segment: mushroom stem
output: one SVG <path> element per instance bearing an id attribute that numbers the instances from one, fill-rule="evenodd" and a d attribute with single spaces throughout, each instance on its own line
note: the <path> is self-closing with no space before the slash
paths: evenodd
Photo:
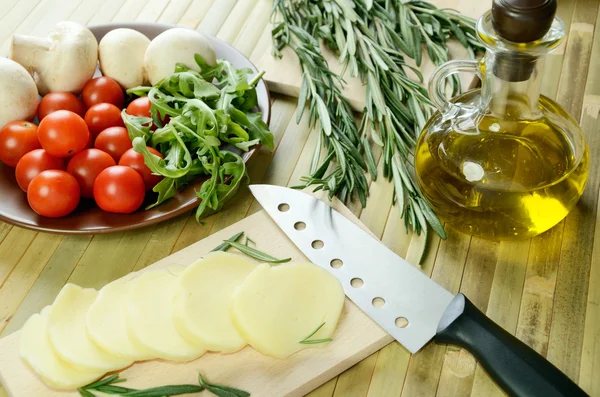
<path id="1" fill-rule="evenodd" d="M 26 35 L 15 34 L 12 39 L 11 49 L 9 57 L 24 67 L 32 76 L 36 84 L 39 84 L 38 67 L 45 62 L 47 52 L 51 50 L 53 43 L 51 39 L 46 37 L 38 37 Z"/>

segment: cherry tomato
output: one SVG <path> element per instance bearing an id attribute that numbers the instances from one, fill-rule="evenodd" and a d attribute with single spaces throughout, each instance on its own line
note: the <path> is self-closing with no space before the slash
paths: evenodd
<path id="1" fill-rule="evenodd" d="M 29 204 L 34 211 L 42 216 L 54 218 L 62 217 L 67 215 L 74 211 L 80 200 L 80 188 L 75 178 L 66 172 L 61 170 L 47 170 L 42 172 L 34 178 L 29 185 L 27 196 Z"/>
<path id="2" fill-rule="evenodd" d="M 84 120 L 78 114 L 65 110 L 58 110 L 48 115 L 40 122 L 37 133 L 38 138 L 41 145 L 48 153 L 57 157 L 66 157 L 71 156 L 82 150 L 86 145 L 89 139 L 89 133 L 88 128 Z"/>
<path id="3" fill-rule="evenodd" d="M 90 133 L 97 137 L 99 133 L 108 128 L 117 126 L 124 127 L 124 123 L 121 116 L 121 110 L 114 105 L 107 103 L 103 103 L 94 105 L 88 109 L 85 115 L 85 122 L 87 123 Z"/>
<path id="4" fill-rule="evenodd" d="M 111 127 L 102 131 L 96 138 L 94 147 L 103 151 L 111 155 L 117 163 L 123 154 L 127 151 L 132 148 L 132 142 L 125 127 Z"/>
<path id="5" fill-rule="evenodd" d="M 68 110 L 73 112 L 82 117 L 85 115 L 86 109 L 82 101 L 78 97 L 71 93 L 67 92 L 52 92 L 44 96 L 41 100 L 38 106 L 37 115 L 40 121 L 49 114 L 58 110 Z"/>
<path id="6" fill-rule="evenodd" d="M 150 108 L 151 110 L 151 100 L 147 97 L 139 97 L 133 101 L 128 105 L 126 109 L 126 113 L 133 116 L 151 117 Z"/>
<path id="7" fill-rule="evenodd" d="M 103 210 L 108 212 L 123 213 L 131 213 L 137 210 L 143 203 L 145 192 L 145 188 L 143 179 L 136 171 L 131 168 L 119 165 L 107 168 L 100 173 L 96 179 L 94 186 L 94 198 L 99 207 Z"/>
<path id="8" fill-rule="evenodd" d="M 147 191 L 151 189 L 164 178 L 160 175 L 155 175 L 145 163 L 143 155 L 134 151 L 133 148 L 125 152 L 121 157 L 118 164 L 121 165 L 130 167 L 139 173 L 142 177 Z M 148 151 L 162 158 L 164 158 L 162 154 L 153 148 L 147 147 Z"/>
<path id="9" fill-rule="evenodd" d="M 119 84 L 113 79 L 106 76 L 101 76 L 93 79 L 87 82 L 82 91 L 82 98 L 85 105 L 89 108 L 94 105 L 101 103 L 111 103 L 119 108 L 123 108 L 124 102 L 124 94 Z"/>
<path id="10" fill-rule="evenodd" d="M 43 149 L 36 149 L 24 155 L 18 163 L 15 172 L 17 182 L 21 189 L 26 192 L 32 179 L 45 170 L 65 170 L 65 165 L 64 160 L 61 158 L 53 156 Z"/>
<path id="11" fill-rule="evenodd" d="M 41 148 L 37 133 L 38 127 L 33 123 L 26 121 L 14 121 L 6 124 L 0 131 L 0 161 L 11 167 L 15 167 L 21 158 L 27 153 L 33 150 Z"/>
<path id="12" fill-rule="evenodd" d="M 93 191 L 94 183 L 98 175 L 106 168 L 116 165 L 115 161 L 109 154 L 97 149 L 86 149 L 74 156 L 69 162 L 67 166 L 67 172 L 75 177 L 79 184 L 81 191 L 81 197 L 93 198 Z"/>

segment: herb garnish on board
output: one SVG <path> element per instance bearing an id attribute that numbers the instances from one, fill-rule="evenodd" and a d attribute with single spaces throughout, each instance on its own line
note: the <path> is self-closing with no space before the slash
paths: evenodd
<path id="1" fill-rule="evenodd" d="M 187 384 L 183 385 L 175 385 L 163 386 L 140 390 L 120 386 L 116 385 L 126 381 L 126 379 L 120 378 L 118 374 L 111 375 L 78 389 L 79 392 L 82 397 L 94 397 L 99 396 L 93 392 L 99 392 L 110 395 L 119 395 L 125 397 L 166 397 L 185 394 L 199 393 L 206 390 L 219 397 L 249 397 L 251 394 L 245 391 L 226 386 L 209 383 L 199 372 L 198 377 L 198 385 Z"/>
<path id="2" fill-rule="evenodd" d="M 179 188 L 202 176 L 208 177 L 196 194 L 202 199 L 196 213 L 197 220 L 221 209 L 226 202 L 231 199 L 248 176 L 244 161 L 236 151 L 246 151 L 259 143 L 270 149 L 274 148 L 274 137 L 263 120 L 260 112 L 253 112 L 258 104 L 256 85 L 262 77 L 262 73 L 249 80 L 250 69 L 235 69 L 228 61 L 219 60 L 217 66 L 208 66 L 197 53 L 195 59 L 200 69 L 200 73 L 178 64 L 174 73 L 152 87 L 137 87 L 127 90 L 128 94 L 140 96 L 147 95 L 151 102 L 151 118 L 130 116 L 123 110 L 122 115 L 135 151 L 143 155 L 146 165 L 155 173 L 165 178 L 152 189 L 158 194 L 157 201 L 147 208 L 155 207 L 174 196 Z M 164 155 L 164 160 L 148 151 L 147 146 L 153 147 Z M 158 127 L 154 132 L 151 128 L 152 122 Z"/>
<path id="3" fill-rule="evenodd" d="M 417 0 L 394 1 L 390 0 L 275 0 L 272 19 L 274 26 L 272 33 L 275 55 L 281 56 L 283 47 L 290 47 L 298 56 L 302 72 L 302 81 L 298 104 L 298 121 L 307 103 L 312 126 L 319 120 L 320 134 L 308 176 L 303 179 L 305 186 L 313 185 L 316 190 L 328 190 L 330 196 L 338 195 L 343 202 L 356 195 L 364 207 L 370 190 L 364 173 L 369 172 L 375 181 L 378 173 L 371 142 L 380 147 L 382 152 L 382 166 L 384 177 L 393 182 L 395 193 L 392 200 L 399 203 L 407 230 L 409 226 L 418 234 L 423 230 L 427 237 L 427 223 L 441 237 L 446 238 L 443 227 L 418 190 L 411 169 L 416 141 L 433 108 L 425 89 L 409 77 L 408 70 L 412 71 L 422 83 L 423 77 L 419 70 L 406 64 L 405 56 L 413 58 L 418 67 L 422 61 L 422 45 L 436 66 L 448 60 L 447 40 L 454 36 L 473 56 L 481 47 L 476 38 L 475 21 L 452 10 L 438 9 L 428 2 Z M 351 76 L 360 78 L 366 85 L 366 102 L 361 121 L 357 127 L 348 102 L 336 84 L 342 83 L 342 77 L 331 72 L 320 50 L 319 39 L 332 49 Z M 455 95 L 459 89 L 458 78 L 450 80 Z"/>

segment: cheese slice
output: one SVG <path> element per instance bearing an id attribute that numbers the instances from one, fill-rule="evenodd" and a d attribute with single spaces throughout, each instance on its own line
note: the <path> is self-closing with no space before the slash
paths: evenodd
<path id="1" fill-rule="evenodd" d="M 95 300 L 90 307 L 86 316 L 86 323 L 87 331 L 91 339 L 104 350 L 118 357 L 135 361 L 146 360 L 154 358 L 152 351 L 134 342 L 129 334 L 127 326 L 127 315 L 129 292 L 131 284 L 132 275 L 127 276 L 116 280 L 104 286 L 99 292 Z"/>
<path id="2" fill-rule="evenodd" d="M 176 329 L 173 320 L 174 300 L 178 285 L 178 278 L 167 269 L 147 272 L 132 280 L 129 298 L 127 322 L 129 332 L 133 340 L 152 352 L 155 357 L 175 361 L 188 361 L 200 357 L 206 350 L 193 345 L 185 340 Z"/>
<path id="3" fill-rule="evenodd" d="M 175 299 L 174 322 L 177 329 L 187 341 L 199 347 L 212 351 L 230 353 L 240 350 L 247 344 L 234 326 L 229 311 L 231 297 L 235 288 L 243 283 L 246 277 L 257 267 L 256 263 L 239 255 L 222 252 L 215 252 L 207 255 L 203 258 L 189 266 L 179 277 L 179 288 Z"/>
<path id="4" fill-rule="evenodd" d="M 325 270 L 309 263 L 273 265 L 263 264 L 257 267 L 233 293 L 230 310 L 235 327 L 252 347 L 263 354 L 277 358 L 285 358 L 298 351 L 310 347 L 326 346 L 327 343 L 310 344 L 300 343 L 319 327 L 322 327 L 309 340 L 325 339 L 332 337 L 343 309 L 345 294 L 339 281 Z"/>
<path id="5" fill-rule="evenodd" d="M 19 339 L 20 347 L 20 355 L 30 368 L 50 387 L 62 390 L 71 390 L 88 384 L 100 378 L 104 375 L 104 371 L 81 371 L 74 368 L 62 360 L 55 352 L 50 342 L 48 334 L 48 323 L 51 307 L 47 306 L 42 310 L 40 314 L 34 314 L 26 322 L 21 330 Z"/>
<path id="6" fill-rule="evenodd" d="M 133 360 L 113 355 L 97 346 L 88 335 L 86 327 L 86 315 L 90 307 L 95 300 L 98 293 L 95 289 L 88 288 L 84 289 L 74 284 L 66 284 L 60 292 L 53 303 L 49 318 L 49 334 L 50 340 L 55 350 L 60 357 L 77 369 L 88 371 L 102 371 L 107 372 L 123 368 L 132 364 Z"/>

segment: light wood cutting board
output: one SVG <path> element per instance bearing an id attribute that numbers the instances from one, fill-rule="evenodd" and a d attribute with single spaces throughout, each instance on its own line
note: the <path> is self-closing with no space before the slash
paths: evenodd
<path id="1" fill-rule="evenodd" d="M 298 59 L 290 48 L 285 48 L 281 59 L 271 56 L 271 45 L 256 62 L 257 69 L 265 71 L 265 78 L 270 90 L 281 94 L 298 97 L 301 83 L 301 72 Z M 439 8 L 447 8 L 458 10 L 462 13 L 473 18 L 477 19 L 485 12 L 491 8 L 492 0 L 482 0 L 478 1 L 468 0 L 428 0 Z M 341 90 L 354 110 L 362 111 L 365 105 L 365 87 L 359 79 L 351 77 L 347 74 L 343 77 L 346 83 Z M 423 51 L 423 60 L 419 69 L 424 77 L 423 85 L 427 85 L 428 80 L 436 67 L 428 57 L 426 51 Z M 468 59 L 468 54 L 462 45 L 453 39 L 449 44 L 450 59 Z M 339 74 L 343 68 L 331 51 L 322 46 L 321 50 L 328 62 L 329 68 Z M 460 76 L 463 88 L 467 88 L 473 80 L 473 75 L 461 74 Z M 413 60 L 406 56 L 406 62 L 411 65 L 416 66 Z M 413 74 L 409 70 L 409 75 Z M 416 76 L 412 75 L 416 80 Z"/>
<path id="2" fill-rule="evenodd" d="M 210 381 L 235 387 L 248 391 L 255 397 L 288 397 L 304 395 L 391 342 L 392 338 L 346 298 L 344 310 L 332 342 L 319 348 L 304 350 L 283 361 L 264 356 L 248 347 L 237 353 L 226 355 L 208 353 L 194 361 L 186 363 L 175 363 L 157 360 L 137 363 L 121 373 L 128 381 L 124 386 L 136 388 L 145 388 L 173 384 L 197 384 L 197 372 L 201 371 Z M 290 257 L 295 261 L 308 261 L 263 210 L 150 266 L 142 271 L 173 265 L 188 265 L 237 232 L 243 231 L 257 243 L 258 248 L 278 257 Z M 78 396 L 78 392 L 59 392 L 48 389 L 21 360 L 19 354 L 19 331 L 0 340 L 0 381 L 10 397 L 38 397 Z M 337 201 L 333 206 L 366 231 L 365 226 Z"/>

